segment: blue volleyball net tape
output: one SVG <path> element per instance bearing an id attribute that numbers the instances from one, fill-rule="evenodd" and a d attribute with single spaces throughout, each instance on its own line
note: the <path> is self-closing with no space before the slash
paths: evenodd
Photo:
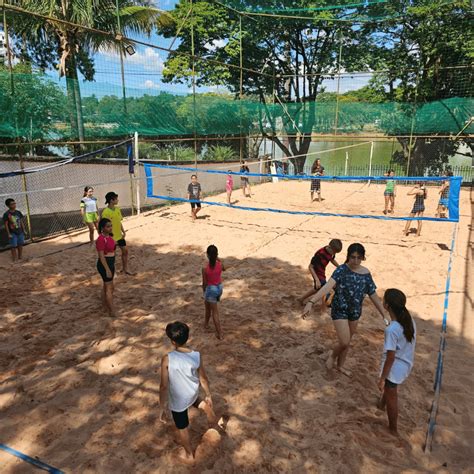
<path id="1" fill-rule="evenodd" d="M 52 474 L 64 474 L 64 472 L 41 461 L 39 459 L 33 458 L 4 444 L 0 444 L 0 449 L 24 461 L 25 461 L 39 469 L 46 471 Z"/>
<path id="2" fill-rule="evenodd" d="M 255 173 L 246 173 L 218 170 L 202 170 L 198 173 L 205 173 L 240 176 L 245 178 L 250 177 L 264 177 L 297 180 L 304 180 L 351 181 L 369 181 L 382 182 L 388 179 L 396 181 L 435 182 L 450 181 L 448 204 L 449 218 L 421 217 L 391 217 L 379 215 L 334 213 L 313 211 L 295 211 L 265 207 L 260 208 L 244 206 L 232 205 L 225 203 L 199 200 L 202 204 L 256 212 L 268 212 L 284 214 L 297 215 L 331 217 L 340 217 L 362 219 L 371 219 L 395 221 L 424 221 L 447 222 L 459 222 L 459 199 L 462 177 L 406 177 L 354 176 L 322 176 Z M 143 163 L 147 184 L 147 197 L 169 201 L 185 203 L 192 203 L 198 201 L 163 195 L 155 194 L 153 183 L 154 179 L 152 169 L 157 168 L 171 170 L 179 170 L 183 172 L 189 172 L 196 174 L 196 168 L 163 165 L 147 163 Z"/>

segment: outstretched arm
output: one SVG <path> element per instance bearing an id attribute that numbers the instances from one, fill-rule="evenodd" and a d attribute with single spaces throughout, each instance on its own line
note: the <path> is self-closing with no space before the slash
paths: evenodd
<path id="1" fill-rule="evenodd" d="M 159 420 L 166 423 L 165 416 L 166 411 L 168 408 L 168 386 L 169 382 L 168 361 L 168 355 L 166 355 L 162 358 L 161 365 L 161 369 L 160 392 L 160 401 Z"/>
<path id="2" fill-rule="evenodd" d="M 302 318 L 305 319 L 307 318 L 314 304 L 321 299 L 325 295 L 331 291 L 336 285 L 336 281 L 331 277 L 328 282 L 321 288 L 318 291 L 314 296 L 310 298 L 303 311 Z"/>
<path id="3" fill-rule="evenodd" d="M 369 296 L 372 302 L 382 317 L 384 321 L 385 325 L 387 325 L 388 327 L 389 322 L 385 317 L 385 313 L 382 302 L 376 293 L 374 292 L 373 294 Z"/>

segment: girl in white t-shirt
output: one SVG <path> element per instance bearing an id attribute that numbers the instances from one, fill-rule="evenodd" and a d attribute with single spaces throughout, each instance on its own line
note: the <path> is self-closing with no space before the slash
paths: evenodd
<path id="1" fill-rule="evenodd" d="M 414 321 L 406 307 L 406 295 L 398 289 L 387 289 L 384 295 L 383 304 L 385 309 L 389 312 L 391 319 L 390 325 L 385 329 L 384 350 L 382 360 L 382 366 L 378 386 L 382 394 L 378 407 L 387 410 L 390 431 L 395 435 L 398 435 L 397 427 L 398 409 L 398 397 L 397 388 L 408 376 L 413 368 L 416 340 L 416 329 Z"/>

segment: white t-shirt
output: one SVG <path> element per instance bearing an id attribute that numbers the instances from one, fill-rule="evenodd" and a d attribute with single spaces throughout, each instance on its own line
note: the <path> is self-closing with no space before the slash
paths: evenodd
<path id="1" fill-rule="evenodd" d="M 169 406 L 171 411 L 178 412 L 182 412 L 189 408 L 198 398 L 200 384 L 198 370 L 200 366 L 200 353 L 196 351 L 186 352 L 173 351 L 168 354 L 169 390 Z"/>
<path id="2" fill-rule="evenodd" d="M 87 197 L 83 197 L 81 201 L 81 208 L 85 208 L 85 212 L 88 213 L 92 213 L 97 212 L 97 199 L 94 197 L 91 198 Z"/>
<path id="3" fill-rule="evenodd" d="M 408 342 L 404 335 L 403 328 L 398 321 L 392 321 L 389 326 L 385 329 L 384 348 L 381 367 L 381 373 L 387 356 L 387 351 L 395 351 L 395 359 L 387 379 L 393 383 L 398 384 L 403 383 L 410 373 L 413 367 L 416 341 L 416 327 L 413 318 L 414 336 L 412 342 Z"/>

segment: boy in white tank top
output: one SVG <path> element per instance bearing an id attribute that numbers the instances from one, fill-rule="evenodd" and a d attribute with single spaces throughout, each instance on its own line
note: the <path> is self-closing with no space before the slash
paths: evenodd
<path id="1" fill-rule="evenodd" d="M 194 462 L 194 452 L 191 445 L 189 429 L 188 409 L 193 406 L 202 410 L 206 413 L 210 425 L 216 424 L 216 417 L 214 412 L 209 383 L 203 364 L 202 358 L 200 353 L 185 346 L 189 336 L 189 328 L 185 323 L 179 322 L 167 324 L 166 333 L 175 349 L 163 357 L 161 363 L 160 402 L 160 412 L 159 417 L 160 421 L 165 422 L 166 411 L 170 409 L 176 428 L 178 429 L 180 441 L 184 449 L 183 461 Z M 199 389 L 201 385 L 205 393 L 204 401 L 199 396 Z"/>

